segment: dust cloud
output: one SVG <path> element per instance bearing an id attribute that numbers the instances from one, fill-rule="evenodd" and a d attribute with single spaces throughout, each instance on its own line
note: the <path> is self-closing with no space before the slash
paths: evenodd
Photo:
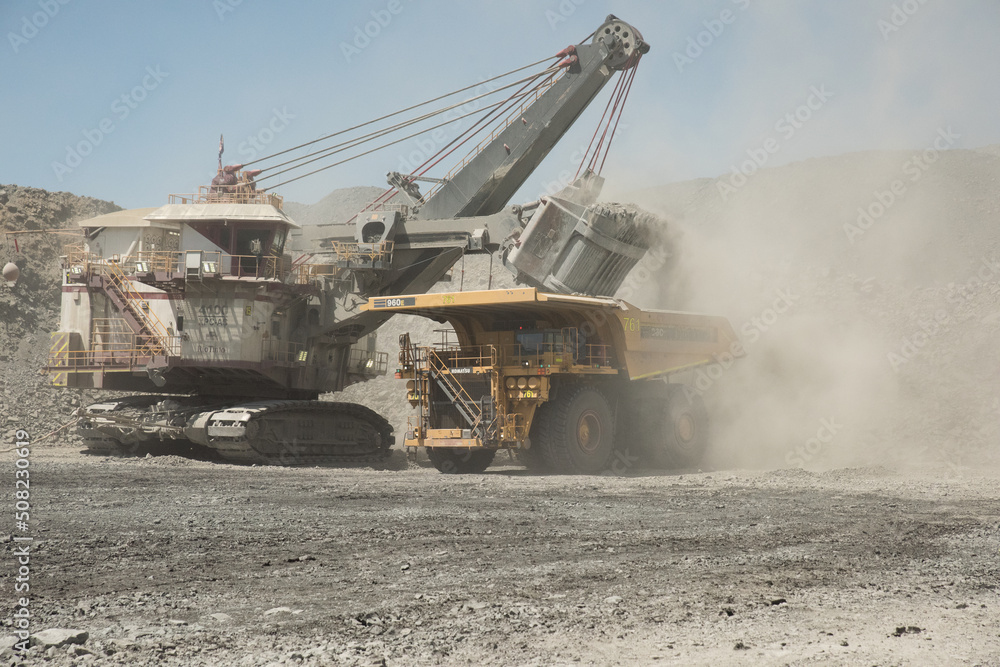
<path id="1" fill-rule="evenodd" d="M 996 369 L 1000 283 L 1000 208 L 988 184 L 1000 177 L 1000 160 L 993 150 L 917 150 L 854 153 L 761 170 L 730 191 L 730 176 L 686 182 L 635 194 L 634 201 L 666 218 L 668 258 L 632 275 L 630 300 L 642 306 L 726 315 L 741 338 L 746 354 L 738 360 L 725 356 L 685 378 L 702 393 L 714 418 L 713 444 L 706 464 L 718 467 L 801 467 L 818 470 L 857 465 L 940 464 L 944 469 L 997 462 L 1000 383 Z"/>
<path id="2" fill-rule="evenodd" d="M 713 416 L 715 430 L 707 464 L 716 467 L 803 467 L 814 470 L 856 465 L 940 465 L 942 469 L 999 463 L 1000 384 L 996 350 L 1000 348 L 1000 203 L 996 197 L 1000 163 L 996 146 L 973 150 L 996 105 L 979 103 L 995 89 L 979 65 L 996 48 L 979 27 L 970 28 L 945 5 L 925 4 L 897 30 L 884 28 L 888 6 L 854 1 L 830 10 L 822 23 L 807 21 L 798 5 L 762 2 L 740 19 L 756 25 L 742 37 L 734 30 L 727 45 L 727 86 L 710 110 L 692 120 L 682 106 L 664 115 L 654 136 L 635 137 L 627 163 L 610 179 L 606 194 L 645 207 L 667 220 L 669 259 L 633 274 L 629 300 L 643 306 L 726 315 L 747 350 L 743 359 L 724 358 L 684 379 L 700 389 Z M 713 75 L 711 53 L 664 84 L 677 100 L 699 100 L 701 77 Z M 615 189 L 624 182 L 684 181 L 632 193 Z M 849 46 L 832 40 L 842 29 L 856 36 Z M 961 49 L 934 48 L 965 33 Z M 692 169 L 712 177 L 686 181 L 679 174 Z M 781 76 L 760 76 L 782 61 Z M 721 162 L 717 153 L 720 143 L 733 148 Z"/>

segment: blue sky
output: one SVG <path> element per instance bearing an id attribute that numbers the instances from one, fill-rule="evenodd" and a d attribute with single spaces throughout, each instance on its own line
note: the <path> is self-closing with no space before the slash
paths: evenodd
<path id="1" fill-rule="evenodd" d="M 913 0 L 642 2 L 567 0 L 460 2 L 453 0 L 368 0 L 350 3 L 261 0 L 99 0 L 5 0 L 0 7 L 0 59 L 4 97 L 0 110 L 0 181 L 112 200 L 125 207 L 157 206 L 172 192 L 190 192 L 213 177 L 219 133 L 226 134 L 226 163 L 244 162 L 253 152 L 251 137 L 270 139 L 263 152 L 274 152 L 549 56 L 593 31 L 610 12 L 635 25 L 653 47 L 642 62 L 605 172 L 607 194 L 725 172 L 771 140 L 768 167 L 812 157 L 872 149 L 928 147 L 941 127 L 952 127 L 964 149 L 1000 142 L 999 4 L 992 0 Z M 278 189 L 289 199 L 310 204 L 338 187 L 385 184 L 384 173 L 396 169 L 416 144 L 408 142 Z M 570 158 L 591 138 L 610 85 L 536 172 L 515 200 L 532 199 L 561 173 L 575 167 Z M 67 152 L 84 141 L 94 148 L 76 163 Z M 360 49 L 353 41 L 367 27 L 375 36 Z M 778 126 L 781 119 L 798 111 L 806 121 Z"/>

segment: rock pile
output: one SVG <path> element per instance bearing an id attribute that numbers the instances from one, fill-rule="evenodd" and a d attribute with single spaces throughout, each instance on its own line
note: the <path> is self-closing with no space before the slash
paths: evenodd
<path id="1" fill-rule="evenodd" d="M 49 334 L 58 328 L 60 293 L 59 255 L 63 254 L 65 246 L 82 242 L 76 221 L 119 210 L 114 203 L 62 192 L 51 193 L 41 189 L 0 184 L 0 231 L 5 232 L 2 262 L 13 261 L 20 268 L 20 277 L 15 286 L 0 285 L 0 366 L 4 379 L 0 405 L 5 441 L 10 442 L 14 430 L 25 427 L 35 439 L 65 423 L 76 406 L 90 397 L 52 387 L 49 378 L 38 371 L 46 362 L 49 345 Z M 6 232 L 36 232 L 13 235 Z"/>

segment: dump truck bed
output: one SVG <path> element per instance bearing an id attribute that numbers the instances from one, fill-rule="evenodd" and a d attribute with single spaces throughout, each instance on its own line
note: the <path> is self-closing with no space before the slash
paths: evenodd
<path id="1" fill-rule="evenodd" d="M 453 326 L 461 341 L 482 341 L 491 332 L 518 330 L 576 328 L 586 339 L 587 343 L 600 343 L 609 347 L 617 359 L 616 366 L 624 371 L 631 380 L 654 378 L 712 362 L 721 354 L 740 356 L 739 342 L 728 320 L 723 317 L 684 312 L 642 309 L 622 300 L 548 293 L 531 288 L 392 296 L 371 298 L 362 308 L 369 311 L 396 312 L 421 316 Z"/>

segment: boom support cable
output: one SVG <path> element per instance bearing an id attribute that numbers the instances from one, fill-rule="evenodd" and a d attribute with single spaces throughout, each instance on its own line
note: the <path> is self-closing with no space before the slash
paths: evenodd
<path id="1" fill-rule="evenodd" d="M 488 124 L 491 117 L 506 117 L 516 102 L 530 95 L 548 84 L 557 73 L 553 72 L 544 80 L 537 84 L 533 88 L 522 93 L 527 84 L 520 89 L 503 103 L 509 103 L 506 109 L 497 114 L 499 107 L 476 123 L 446 145 L 413 171 L 411 175 L 421 176 L 438 164 L 445 158 L 474 136 L 476 126 Z M 547 72 L 543 72 L 538 76 L 543 76 Z"/>
<path id="2" fill-rule="evenodd" d="M 556 56 L 550 56 L 488 79 L 456 90 L 382 116 L 310 141 L 257 159 L 250 162 L 244 163 L 245 166 L 273 158 L 287 153 L 367 126 L 446 98 L 508 76 L 551 60 Z"/>
<path id="3" fill-rule="evenodd" d="M 443 147 L 411 172 L 409 176 L 421 176 L 466 142 L 481 130 L 476 130 L 476 126 L 487 123 L 493 115 L 503 116 L 521 99 L 528 96 L 545 86 L 557 75 L 555 71 L 543 81 L 524 93 L 523 91 L 529 84 L 525 85 L 503 102 L 511 102 L 506 109 L 497 114 L 498 106 L 494 111 L 482 118 L 461 134 Z M 399 191 L 395 189 L 389 189 L 359 212 L 362 213 L 392 199 Z M 358 214 L 354 215 L 345 224 L 349 223 L 356 219 Z M 536 78 L 543 76 L 546 72 L 542 72 Z"/>
<path id="4" fill-rule="evenodd" d="M 491 95 L 533 79 L 540 75 L 536 74 L 488 92 L 439 109 L 409 120 L 404 121 L 388 127 L 373 131 L 367 134 L 324 148 L 263 168 L 262 173 L 290 164 L 301 161 L 307 158 L 325 153 L 333 155 L 334 149 L 345 146 L 358 145 L 368 140 L 378 138 L 400 129 L 410 126 Z M 459 120 L 482 111 L 477 109 L 476 111 L 451 119 L 445 124 Z M 426 132 L 442 125 L 420 130 Z M 555 68 L 550 68 L 544 71 L 551 71 Z"/>
<path id="5" fill-rule="evenodd" d="M 267 174 L 257 179 L 258 183 L 360 146 L 479 100 L 519 85 L 518 89 L 503 100 L 422 129 L 280 182 L 273 187 L 279 187 L 356 159 L 472 116 L 481 114 L 480 118 L 409 173 L 411 180 L 421 177 L 474 137 L 488 130 L 488 126 L 498 118 L 509 125 L 515 107 L 531 95 L 549 86 L 562 69 L 559 65 L 551 65 L 539 72 L 457 103 L 447 105 L 366 133 L 263 168 Z M 602 170 L 621 119 L 641 55 L 636 51 L 622 70 L 577 171 L 577 177 L 586 164 L 589 171 Z M 511 75 L 551 60 L 551 56 L 499 75 L 359 124 L 257 159 L 244 165 L 259 163 L 357 130 Z M 362 213 L 394 198 L 400 190 L 391 187 L 363 209 Z M 506 127 L 499 126 L 472 150 L 458 166 L 463 164 L 488 140 Z M 445 181 L 441 182 L 425 194 L 418 203 L 425 203 Z M 346 223 L 357 219 L 357 214 Z"/>
<path id="6" fill-rule="evenodd" d="M 294 160 L 281 164 L 288 164 L 292 162 L 298 162 L 298 164 L 271 173 L 258 179 L 258 183 L 267 179 L 302 167 L 306 165 L 359 146 L 375 138 L 387 135 L 391 131 L 384 131 L 367 138 L 359 138 L 310 154 L 319 156 L 304 161 Z M 400 138 L 344 159 L 334 164 L 328 165 L 330 167 L 342 164 L 384 148 L 412 138 L 475 114 L 481 113 L 481 109 L 415 132 Z M 505 104 L 508 100 L 504 100 L 485 107 L 487 109 Z M 288 183 L 293 181 L 289 180 L 282 183 Z M 275 165 L 273 168 L 283 165 Z"/>
<path id="7" fill-rule="evenodd" d="M 533 91 L 522 92 L 524 88 L 531 83 L 530 79 L 520 90 L 504 100 L 487 106 L 482 110 L 478 110 L 418 131 L 330 164 L 282 182 L 278 185 L 284 185 L 308 176 L 369 154 L 444 126 L 469 116 L 481 113 L 486 109 L 494 109 L 487 117 L 492 116 L 498 108 L 508 103 L 512 100 L 516 101 L 531 94 Z M 282 170 L 277 171 L 258 179 L 258 183 L 267 179 L 293 170 L 333 155 L 358 146 L 371 139 L 355 139 L 345 147 L 320 151 L 323 154 Z M 530 78 L 533 80 L 545 75 L 550 70 L 546 70 Z M 481 118 L 472 128 L 482 122 Z"/>

